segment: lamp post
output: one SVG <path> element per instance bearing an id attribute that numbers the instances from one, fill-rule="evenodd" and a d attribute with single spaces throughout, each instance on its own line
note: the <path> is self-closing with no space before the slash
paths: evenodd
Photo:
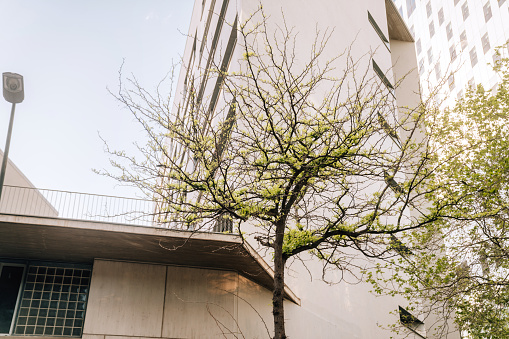
<path id="1" fill-rule="evenodd" d="M 6 101 L 12 103 L 11 113 L 10 118 L 7 137 L 0 174 L 0 202 L 2 193 L 8 156 L 9 149 L 13 123 L 16 103 L 21 103 L 24 98 L 24 86 L 23 77 L 17 73 L 3 72 L 3 95 Z"/>

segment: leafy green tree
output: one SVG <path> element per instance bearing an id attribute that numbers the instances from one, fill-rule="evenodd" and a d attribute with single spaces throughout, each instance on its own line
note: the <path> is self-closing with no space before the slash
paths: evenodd
<path id="1" fill-rule="evenodd" d="M 318 33 L 308 58 L 296 54 L 298 42 L 292 30 L 284 26 L 274 32 L 269 29 L 263 12 L 257 12 L 262 17 L 257 25 L 252 19 L 238 26 L 238 60 L 231 60 L 230 72 L 220 65 L 204 69 L 199 76 L 186 80 L 187 88 L 182 101 L 172 106 L 171 100 L 157 92 L 151 95 L 133 79 L 127 87 L 122 86 L 117 96 L 143 126 L 150 139 L 146 146 L 140 146 L 142 160 L 121 152 L 111 152 L 121 160 L 111 162 L 121 171 L 119 175 L 111 174 L 122 182 L 138 186 L 160 203 L 154 219 L 171 226 L 195 230 L 218 230 L 218 225 L 231 223 L 240 234 L 246 229 L 254 229 L 254 238 L 273 253 L 274 277 L 273 299 L 274 339 L 286 338 L 283 301 L 286 263 L 289 258 L 308 252 L 323 260 L 323 264 L 349 271 L 354 264 L 350 252 L 365 258 L 387 260 L 394 258 L 404 245 L 394 240 L 398 236 L 432 224 L 439 217 L 435 211 L 417 210 L 429 193 L 423 187 L 428 175 L 428 141 L 415 135 L 422 135 L 424 107 L 398 109 L 393 93 L 373 71 L 370 53 L 355 60 L 348 49 L 335 58 L 323 60 L 332 34 L 328 31 Z M 221 84 L 221 103 L 216 104 L 214 96 L 203 98 L 198 84 L 204 79 Z"/>
<path id="2" fill-rule="evenodd" d="M 494 68 L 501 80 L 493 90 L 486 90 L 480 85 L 475 88 L 470 88 L 454 107 L 444 110 L 429 110 L 427 117 L 427 137 L 429 141 L 431 158 L 429 169 L 427 197 L 432 213 L 438 216 L 431 224 L 407 238 L 407 245 L 414 254 L 397 260 L 392 267 L 398 266 L 395 276 L 411 300 L 427 300 L 428 307 L 445 315 L 454 315 L 458 325 L 469 338 L 509 338 L 509 200 L 509 59 L 500 59 Z M 382 290 L 383 281 L 377 276 L 371 281 Z"/>

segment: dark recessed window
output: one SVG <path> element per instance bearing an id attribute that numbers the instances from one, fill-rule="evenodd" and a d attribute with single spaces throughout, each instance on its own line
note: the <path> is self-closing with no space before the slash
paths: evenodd
<path id="1" fill-rule="evenodd" d="M 427 52 L 428 59 L 428 63 L 431 65 L 433 62 L 433 52 L 431 47 L 430 47 Z"/>
<path id="2" fill-rule="evenodd" d="M 487 32 L 481 39 L 484 54 L 486 54 L 490 49 L 490 44 L 488 34 Z"/>
<path id="3" fill-rule="evenodd" d="M 465 2 L 462 6 L 462 12 L 463 20 L 466 20 L 467 19 L 469 15 L 469 11 L 467 2 Z"/>
<path id="4" fill-rule="evenodd" d="M 413 315 L 408 311 L 400 306 L 399 307 L 399 316 L 401 324 L 405 326 L 411 330 L 411 331 L 416 332 L 419 336 L 424 338 L 425 336 L 425 327 L 423 322 Z"/>
<path id="5" fill-rule="evenodd" d="M 417 54 L 420 54 L 422 51 L 421 41 L 419 38 L 416 43 L 416 48 Z"/>
<path id="6" fill-rule="evenodd" d="M 450 50 L 450 55 L 451 61 L 454 61 L 456 59 L 457 55 L 455 46 L 454 45 L 450 47 L 449 52 Z"/>
<path id="7" fill-rule="evenodd" d="M 434 23 L 432 20 L 429 24 L 429 29 L 430 37 L 433 37 L 435 33 Z"/>
<path id="8" fill-rule="evenodd" d="M 470 53 L 471 66 L 474 67 L 477 63 L 478 59 L 477 61 L 477 54 L 475 48 L 475 47 L 471 49 L 469 55 Z"/>
<path id="9" fill-rule="evenodd" d="M 443 8 L 441 8 L 438 13 L 439 25 L 440 27 L 443 24 L 444 20 L 444 15 Z"/>
<path id="10" fill-rule="evenodd" d="M 446 32 L 448 40 L 450 40 L 452 38 L 453 34 L 452 26 L 451 23 L 448 23 L 446 27 Z"/>
<path id="11" fill-rule="evenodd" d="M 19 293 L 21 288 L 22 280 L 25 267 L 21 265 L 0 264 L 0 334 L 10 334 L 12 325 L 13 325 L 14 315 L 16 311 L 16 307 L 18 300 Z"/>
<path id="12" fill-rule="evenodd" d="M 429 18 L 432 14 L 432 11 L 431 2 L 428 2 L 426 6 L 427 17 Z"/>
<path id="13" fill-rule="evenodd" d="M 372 62 L 374 71 L 379 77 L 385 85 L 391 92 L 391 94 L 394 90 L 394 87 L 384 73 L 373 59 Z"/>
<path id="14" fill-rule="evenodd" d="M 368 12 L 368 20 L 374 29 L 377 34 L 384 43 L 387 48 L 389 48 L 389 41 L 374 19 L 369 11 Z"/>
<path id="15" fill-rule="evenodd" d="M 491 6 L 489 1 L 484 5 L 483 9 L 485 20 L 485 22 L 487 22 L 491 19 L 492 15 Z"/>
<path id="16" fill-rule="evenodd" d="M 410 16 L 414 11 L 416 7 L 416 5 L 415 0 L 406 0 L 407 10 L 407 16 L 410 17 Z"/>

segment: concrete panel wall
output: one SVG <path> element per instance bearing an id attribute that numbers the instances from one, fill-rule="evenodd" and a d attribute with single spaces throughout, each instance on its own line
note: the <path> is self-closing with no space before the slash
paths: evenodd
<path id="1" fill-rule="evenodd" d="M 181 267 L 168 267 L 166 290 L 166 303 L 164 315 L 162 336 L 169 338 L 236 338 L 238 332 L 236 323 L 237 315 L 236 298 L 238 282 L 236 273 L 215 270 L 197 269 Z"/>
<path id="2" fill-rule="evenodd" d="M 131 335 L 136 336 L 161 337 L 161 325 L 163 317 L 164 297 L 166 270 L 166 266 L 96 260 L 94 264 L 84 330 L 85 334 Z"/>

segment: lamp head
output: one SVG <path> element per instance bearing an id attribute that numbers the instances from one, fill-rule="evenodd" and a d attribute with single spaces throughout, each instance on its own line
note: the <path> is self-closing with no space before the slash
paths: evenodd
<path id="1" fill-rule="evenodd" d="M 21 103 L 24 99 L 24 87 L 23 76 L 16 73 L 4 72 L 3 75 L 3 95 L 6 101 L 13 103 Z"/>

